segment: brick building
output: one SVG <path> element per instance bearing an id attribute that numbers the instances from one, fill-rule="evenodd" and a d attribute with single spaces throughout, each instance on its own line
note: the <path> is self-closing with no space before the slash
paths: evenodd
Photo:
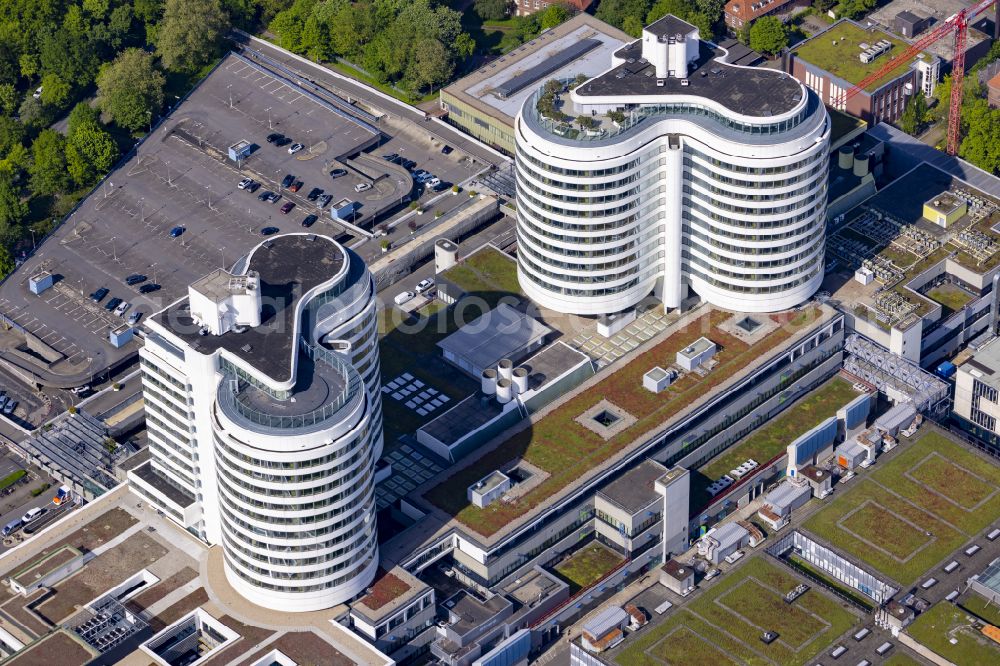
<path id="1" fill-rule="evenodd" d="M 748 25 L 757 19 L 775 12 L 791 4 L 794 0 L 729 0 L 724 9 L 724 17 L 727 26 L 737 31 Z"/>
<path id="2" fill-rule="evenodd" d="M 785 70 L 818 94 L 825 104 L 870 122 L 896 122 L 902 114 L 907 102 L 913 94 L 932 95 L 940 75 L 941 61 L 937 56 L 925 53 L 917 54 L 912 61 L 888 74 L 856 94 L 845 104 L 843 98 L 845 92 L 877 70 L 909 46 L 904 41 L 879 29 L 867 29 L 850 20 L 841 20 L 826 30 L 798 44 L 789 54 Z"/>

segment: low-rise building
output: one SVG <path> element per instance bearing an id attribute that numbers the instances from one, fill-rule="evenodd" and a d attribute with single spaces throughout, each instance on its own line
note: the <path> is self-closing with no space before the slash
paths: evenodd
<path id="1" fill-rule="evenodd" d="M 735 522 L 728 522 L 710 530 L 698 541 L 698 554 L 711 563 L 718 564 L 742 548 L 750 544 L 751 533 L 746 528 Z"/>
<path id="2" fill-rule="evenodd" d="M 600 653 L 615 646 L 624 640 L 624 629 L 630 624 L 630 615 L 623 608 L 616 606 L 612 606 L 603 610 L 583 624 L 581 634 L 582 644 L 589 651 Z"/>
<path id="3" fill-rule="evenodd" d="M 787 71 L 808 87 L 817 93 L 825 104 L 870 122 L 896 122 L 901 116 L 908 100 L 914 94 L 932 95 L 940 75 L 941 63 L 939 57 L 919 52 L 908 65 L 866 87 L 847 100 L 845 93 L 909 46 L 906 42 L 884 31 L 866 28 L 845 18 L 793 47 L 788 59 Z"/>
<path id="4" fill-rule="evenodd" d="M 661 566 L 659 580 L 663 586 L 681 596 L 685 596 L 693 590 L 695 585 L 695 571 L 693 567 L 682 563 L 673 559 L 669 559 Z"/>
<path id="5" fill-rule="evenodd" d="M 446 121 L 507 155 L 514 155 L 514 119 L 526 99 L 548 79 L 574 78 L 580 74 L 588 78 L 604 70 L 612 53 L 632 39 L 628 34 L 582 11 L 574 17 L 510 52 L 485 64 L 477 70 L 441 90 L 440 108 L 447 112 Z M 548 5 L 551 0 L 519 0 L 518 13 L 531 13 Z"/>
<path id="6" fill-rule="evenodd" d="M 395 567 L 389 571 L 379 571 L 367 594 L 351 604 L 350 619 L 352 628 L 370 641 L 383 653 L 390 654 L 428 627 L 432 625 L 436 614 L 434 589 L 400 567 Z"/>

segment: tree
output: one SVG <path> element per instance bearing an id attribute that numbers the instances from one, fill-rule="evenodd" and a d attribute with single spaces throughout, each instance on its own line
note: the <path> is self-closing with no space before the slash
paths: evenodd
<path id="1" fill-rule="evenodd" d="M 15 269 L 15 262 L 9 250 L 5 246 L 0 246 L 0 278 L 9 274 Z"/>
<path id="2" fill-rule="evenodd" d="M 32 154 L 33 160 L 29 170 L 32 192 L 37 195 L 45 195 L 57 193 L 67 185 L 67 176 L 65 152 L 65 138 L 55 130 L 47 129 L 41 132 L 32 144 Z"/>
<path id="3" fill-rule="evenodd" d="M 24 99 L 18 109 L 18 116 L 25 127 L 32 128 L 37 128 L 44 127 L 50 124 L 54 118 L 53 110 L 45 108 L 40 101 L 31 95 L 27 95 Z"/>
<path id="4" fill-rule="evenodd" d="M 27 204 L 20 199 L 9 176 L 0 176 L 0 239 L 10 236 L 9 230 L 19 226 L 28 213 Z"/>
<path id="5" fill-rule="evenodd" d="M 434 86 L 446 82 L 451 75 L 453 68 L 449 54 L 441 42 L 435 39 L 425 39 L 420 41 L 415 45 L 408 78 L 415 90 L 421 90 L 426 86 Z"/>
<path id="6" fill-rule="evenodd" d="M 13 83 L 0 83 L 0 115 L 6 116 L 10 116 L 18 106 L 18 92 Z"/>
<path id="7" fill-rule="evenodd" d="M 67 126 L 67 132 L 68 136 L 72 136 L 78 129 L 86 125 L 100 126 L 100 120 L 98 111 L 85 102 L 80 102 L 74 106 L 68 117 Z"/>
<path id="8" fill-rule="evenodd" d="M 67 171 L 77 185 L 84 186 L 91 184 L 100 176 L 110 171 L 118 155 L 118 149 L 111 135 L 96 123 L 87 123 L 77 127 L 69 134 L 66 144 L 66 161 Z"/>
<path id="9" fill-rule="evenodd" d="M 1000 172 L 1000 110 L 991 109 L 985 99 L 976 99 L 967 105 L 963 105 L 962 123 L 964 131 L 964 136 L 959 149 L 959 155 L 980 168 L 995 174 Z"/>
<path id="10" fill-rule="evenodd" d="M 539 14 L 539 22 L 540 26 L 543 30 L 550 29 L 557 26 L 571 18 L 572 14 L 563 4 L 551 4 Z"/>
<path id="11" fill-rule="evenodd" d="M 499 20 L 505 18 L 510 14 L 513 4 L 510 0 L 475 0 L 474 5 L 474 10 L 479 17 L 484 20 Z"/>
<path id="12" fill-rule="evenodd" d="M 0 157 L 5 157 L 15 144 L 21 144 L 25 136 L 25 128 L 20 122 L 13 118 L 9 117 L 0 117 Z"/>
<path id="13" fill-rule="evenodd" d="M 72 92 L 71 85 L 65 81 L 56 73 L 47 73 L 42 78 L 41 82 L 42 90 L 40 100 L 43 104 L 59 109 L 64 108 L 69 102 Z"/>
<path id="14" fill-rule="evenodd" d="M 899 123 L 900 129 L 909 134 L 915 136 L 919 134 L 926 120 L 927 112 L 927 104 L 924 95 L 918 92 L 911 97 L 904 110 Z"/>
<path id="15" fill-rule="evenodd" d="M 631 36 L 637 38 L 641 37 L 642 31 L 644 27 L 642 21 L 635 16 L 629 15 L 624 18 L 622 26 L 622 30 Z"/>
<path id="16" fill-rule="evenodd" d="M 156 67 L 152 55 L 140 49 L 132 48 L 123 52 L 111 63 L 103 67 L 97 77 L 98 91 L 98 100 L 102 110 L 111 115 L 115 122 L 125 128 L 135 131 L 148 125 L 151 119 L 151 114 L 162 106 L 165 79 Z"/>
<path id="17" fill-rule="evenodd" d="M 865 15 L 875 7 L 877 0 L 841 0 L 835 11 L 838 17 L 843 18 L 856 19 Z"/>
<path id="18" fill-rule="evenodd" d="M 780 53 L 788 44 L 787 28 L 781 20 L 774 16 L 764 16 L 753 22 L 749 32 L 749 42 L 750 48 L 756 51 L 772 55 Z"/>
<path id="19" fill-rule="evenodd" d="M 157 50 L 166 69 L 178 71 L 193 71 L 216 56 L 222 35 L 227 26 L 226 18 L 221 8 L 219 0 L 166 0 L 163 17 L 157 32 Z"/>

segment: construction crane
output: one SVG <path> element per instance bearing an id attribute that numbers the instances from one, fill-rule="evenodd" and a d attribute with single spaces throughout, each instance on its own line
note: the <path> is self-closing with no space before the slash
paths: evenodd
<path id="1" fill-rule="evenodd" d="M 963 81 L 965 70 L 965 50 L 968 26 L 974 19 L 992 6 L 997 5 L 998 0 L 982 0 L 976 4 L 963 9 L 947 19 L 929 33 L 912 44 L 908 48 L 834 99 L 834 108 L 845 109 L 847 100 L 909 61 L 928 46 L 949 35 L 954 35 L 955 52 L 952 64 L 952 85 L 949 114 L 947 153 L 956 156 L 959 147 L 960 121 Z"/>

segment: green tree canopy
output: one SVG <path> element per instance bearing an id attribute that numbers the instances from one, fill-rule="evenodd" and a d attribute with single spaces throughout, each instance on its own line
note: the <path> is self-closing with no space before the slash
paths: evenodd
<path id="1" fill-rule="evenodd" d="M 0 277 L 3 277 L 11 273 L 15 268 L 15 261 L 9 250 L 5 246 L 0 246 Z"/>
<path id="2" fill-rule="evenodd" d="M 8 116 L 12 115 L 18 104 L 19 100 L 19 94 L 16 87 L 13 83 L 0 83 L 0 115 L 4 116 Z"/>
<path id="3" fill-rule="evenodd" d="M 474 5 L 474 10 L 478 16 L 484 20 L 499 20 L 505 18 L 510 14 L 514 4 L 509 0 L 475 0 Z"/>
<path id="4" fill-rule="evenodd" d="M 539 22 L 542 29 L 550 29 L 559 25 L 569 19 L 573 14 L 566 6 L 557 3 L 551 4 L 539 13 Z"/>
<path id="5" fill-rule="evenodd" d="M 788 35 L 786 26 L 781 20 L 774 16 L 765 16 L 754 21 L 749 30 L 749 45 L 752 50 L 771 55 L 776 55 L 788 46 Z"/>
<path id="6" fill-rule="evenodd" d="M 900 129 L 909 134 L 915 136 L 921 132 L 926 121 L 927 111 L 927 104 L 924 95 L 918 92 L 913 95 L 907 104 L 901 117 L 899 123 Z"/>
<path id="7" fill-rule="evenodd" d="M 6 235 L 4 231 L 19 226 L 28 213 L 27 204 L 21 200 L 9 176 L 0 175 L 0 238 Z"/>
<path id="8" fill-rule="evenodd" d="M 21 144 L 25 137 L 26 132 L 24 126 L 12 117 L 0 117 L 0 158 L 6 157 L 8 153 L 15 144 Z"/>
<path id="9" fill-rule="evenodd" d="M 221 38 L 227 26 L 227 21 L 220 4 L 219 0 L 166 0 L 162 21 L 158 27 L 156 39 L 157 50 L 166 69 L 178 71 L 192 71 L 212 60 L 217 54 Z"/>
<path id="10" fill-rule="evenodd" d="M 140 49 L 132 48 L 123 52 L 110 64 L 102 68 L 97 78 L 99 103 L 102 109 L 112 117 L 116 123 L 129 130 L 136 131 L 148 125 L 152 114 L 162 106 L 165 79 L 156 66 L 152 55 Z"/>
<path id="11" fill-rule="evenodd" d="M 54 194 L 62 190 L 67 184 L 67 173 L 65 153 L 65 138 L 54 130 L 46 129 L 39 134 L 32 145 L 32 163 L 29 168 L 31 191 L 38 195 Z"/>
<path id="12" fill-rule="evenodd" d="M 991 109 L 985 99 L 976 99 L 963 107 L 962 122 L 964 134 L 958 154 L 980 168 L 995 174 L 1000 173 L 1000 110 Z"/>
<path id="13" fill-rule="evenodd" d="M 43 76 L 41 81 L 42 91 L 40 99 L 43 104 L 59 109 L 63 109 L 69 104 L 72 94 L 72 88 L 70 84 L 62 79 L 57 73 L 48 73 Z"/>
<path id="14" fill-rule="evenodd" d="M 110 171 L 118 155 L 118 149 L 112 137 L 101 125 L 96 111 L 84 103 L 79 103 L 70 114 L 66 147 L 66 163 L 69 174 L 78 186 L 86 186 L 96 181 L 98 177 Z"/>

